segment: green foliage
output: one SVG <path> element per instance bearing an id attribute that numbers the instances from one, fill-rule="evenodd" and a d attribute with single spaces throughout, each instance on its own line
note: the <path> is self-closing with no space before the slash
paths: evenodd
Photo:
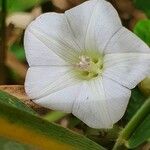
<path id="1" fill-rule="evenodd" d="M 128 148 L 132 147 L 136 147 L 144 142 L 150 138 L 150 133 L 148 127 L 149 129 L 150 123 L 150 98 L 145 101 L 145 102 L 141 107 L 131 119 L 125 127 L 121 132 L 113 149 L 114 150 L 120 150 L 120 146 L 121 148 L 124 143 Z"/>
<path id="2" fill-rule="evenodd" d="M 18 142 L 8 139 L 9 138 L 0 137 L 0 150 L 37 150 L 35 149 L 31 146 L 28 146 L 24 144 L 22 144 Z"/>
<path id="3" fill-rule="evenodd" d="M 55 122 L 61 119 L 67 115 L 68 114 L 58 111 L 53 111 L 49 113 L 45 116 L 43 118 L 49 121 L 50 122 Z"/>
<path id="4" fill-rule="evenodd" d="M 34 6 L 35 6 L 44 1 L 45 0 L 7 0 L 8 11 L 10 12 L 23 11 L 27 9 L 29 9 L 33 7 Z"/>
<path id="5" fill-rule="evenodd" d="M 133 0 L 134 3 L 137 8 L 143 10 L 149 17 L 150 15 L 150 0 Z"/>
<path id="6" fill-rule="evenodd" d="M 128 147 L 131 149 L 138 147 L 138 146 L 149 139 L 150 139 L 150 114 L 148 115 L 147 115 L 145 119 L 143 121 L 134 132 L 128 141 Z"/>
<path id="7" fill-rule="evenodd" d="M 150 46 L 150 20 L 141 20 L 143 21 L 139 21 L 134 28 L 134 33 L 138 36 Z"/>
<path id="8" fill-rule="evenodd" d="M 132 93 L 128 106 L 125 116 L 125 120 L 128 122 L 134 115 L 142 105 L 145 101 L 146 98 L 144 96 L 137 87 L 136 88 L 132 90 Z"/>
<path id="9" fill-rule="evenodd" d="M 23 109 L 22 104 L 20 105 L 16 104 L 17 99 L 3 92 L 1 92 L 0 96 L 1 101 L 0 102 L 0 122 L 1 126 L 0 131 L 0 135 L 6 139 L 9 135 L 15 142 L 15 140 L 21 143 L 25 143 L 30 145 L 39 147 L 44 148 L 41 150 L 46 150 L 48 149 L 55 150 L 61 147 L 62 149 L 63 150 L 93 150 L 104 150 L 106 149 L 88 139 L 83 136 L 74 133 L 64 128 L 51 123 L 29 112 L 22 110 Z M 37 137 L 30 140 L 28 139 L 31 135 Z M 18 132 L 14 132 L 15 129 Z M 38 141 L 40 140 L 41 142 Z"/>
<path id="10" fill-rule="evenodd" d="M 20 102 L 22 101 L 16 98 L 17 97 L 12 96 L 9 94 L 5 92 L 1 91 L 0 92 L 0 103 L 3 103 L 9 106 L 14 107 L 21 110 L 26 111 L 32 114 L 36 114 L 35 113 L 32 109 L 27 106 L 22 102 Z"/>
<path id="11" fill-rule="evenodd" d="M 25 62 L 25 52 L 23 47 L 24 46 L 19 43 L 14 43 L 11 48 L 11 50 L 15 55 L 17 59 L 23 62 L 24 60 Z"/>

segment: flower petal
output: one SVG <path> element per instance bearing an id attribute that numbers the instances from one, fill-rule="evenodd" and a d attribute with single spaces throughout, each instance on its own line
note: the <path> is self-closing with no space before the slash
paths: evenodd
<path id="1" fill-rule="evenodd" d="M 112 37 L 112 38 L 109 42 L 105 50 L 105 54 L 118 53 L 150 53 L 149 47 L 138 37 L 133 33 L 127 29 L 123 27 Z"/>
<path id="2" fill-rule="evenodd" d="M 28 70 L 25 83 L 25 88 L 28 95 L 33 99 L 38 99 L 46 96 L 57 91 L 62 89 L 73 85 L 78 83 L 79 81 L 76 79 L 75 78 L 71 72 L 70 68 L 68 67 L 54 67 L 56 66 L 47 67 L 41 66 L 43 67 L 30 67 Z"/>
<path id="3" fill-rule="evenodd" d="M 111 128 L 115 122 L 116 122 L 121 119 L 126 109 L 131 92 L 129 90 L 115 82 L 107 78 L 101 78 L 93 80 L 92 80 L 88 82 L 85 82 L 73 106 L 73 114 L 76 116 L 89 126 L 93 128 Z"/>
<path id="4" fill-rule="evenodd" d="M 63 14 L 51 13 L 46 13 L 37 18 L 37 19 L 30 24 L 25 33 L 24 43 L 27 57 L 28 61 L 30 65 L 53 65 L 64 64 L 64 60 L 70 63 L 74 59 L 79 56 L 78 55 L 77 51 L 81 51 L 79 47 L 74 40 L 73 37 L 72 33 L 70 31 L 70 27 L 69 27 L 64 15 Z"/>
<path id="5" fill-rule="evenodd" d="M 26 55 L 27 60 L 30 66 L 49 66 L 47 65 L 51 66 L 56 65 L 60 66 L 63 65 L 67 65 L 67 63 L 62 59 L 58 56 L 52 51 L 41 41 L 33 34 L 27 30 L 26 31 L 24 39 L 24 44 Z"/>
<path id="6" fill-rule="evenodd" d="M 75 84 L 71 86 L 63 88 L 63 89 L 53 92 L 55 93 L 50 93 L 50 94 L 46 96 L 35 100 L 34 102 L 44 107 L 49 108 L 53 110 L 64 111 L 62 112 L 71 113 L 72 111 L 72 107 L 75 100 L 78 94 L 81 89 L 80 87 L 81 87 L 80 83 L 76 84 Z"/>
<path id="7" fill-rule="evenodd" d="M 83 43 L 81 46 L 84 51 L 86 49 L 91 50 L 95 50 L 99 49 L 101 53 L 102 51 L 112 36 L 122 27 L 121 22 L 116 11 L 110 3 L 104 0 L 90 0 L 76 7 L 65 12 L 66 16 L 66 17 L 72 28 L 72 31 L 77 39 Z"/>
<path id="8" fill-rule="evenodd" d="M 147 76 L 150 74 L 150 53 L 145 54 L 143 53 L 118 53 L 114 54 L 109 54 L 105 55 L 104 62 L 104 70 L 103 75 L 106 76 L 111 79 L 128 88 L 131 89 L 133 88 Z"/>

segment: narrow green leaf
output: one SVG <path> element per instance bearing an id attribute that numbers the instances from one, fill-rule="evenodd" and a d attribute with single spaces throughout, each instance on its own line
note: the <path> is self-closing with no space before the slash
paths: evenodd
<path id="1" fill-rule="evenodd" d="M 5 92 L 1 91 L 0 92 L 0 102 L 6 104 L 6 105 L 14 107 L 21 110 L 29 112 L 33 114 L 36 114 L 36 112 L 34 111 L 23 103 L 24 102 L 20 102 L 22 101 L 13 96 Z"/>
<path id="2" fill-rule="evenodd" d="M 3 102 L 3 100 L 5 100 L 14 104 L 14 102 L 11 97 L 9 101 L 9 97 L 8 94 L 2 93 L 0 104 L 0 136 L 3 137 L 12 139 L 18 142 L 31 145 L 42 149 L 43 150 L 54 150 L 58 149 L 65 150 L 105 150 L 105 148 L 104 148 L 85 137 L 75 133 L 57 125 L 53 124 L 26 111 L 21 110 L 19 107 L 19 110 L 16 106 L 16 104 L 13 108 L 11 104 L 7 104 L 7 102 Z"/>
<path id="3" fill-rule="evenodd" d="M 113 148 L 113 150 L 119 150 L 120 148 L 121 147 L 125 145 L 128 147 L 128 141 L 139 127 L 142 123 L 145 118 L 147 118 L 147 117 L 150 113 L 150 98 L 148 99 L 147 99 L 140 109 L 137 112 L 128 123 L 126 126 L 121 132 L 118 138 L 116 143 Z"/>
<path id="4" fill-rule="evenodd" d="M 131 98 L 130 99 L 126 113 L 124 117 L 127 123 L 129 120 L 130 120 L 139 109 L 143 103 L 144 103 L 146 98 L 144 96 L 137 87 L 136 88 L 132 90 Z"/>
<path id="5" fill-rule="evenodd" d="M 0 150 L 38 150 L 36 149 L 32 146 L 30 146 L 14 141 L 7 138 L 1 137 L 0 138 Z"/>
<path id="6" fill-rule="evenodd" d="M 127 146 L 132 149 L 137 147 L 143 143 L 144 142 L 148 140 L 149 138 L 150 140 L 150 113 L 143 121 L 140 125 L 134 132 L 128 141 Z"/>

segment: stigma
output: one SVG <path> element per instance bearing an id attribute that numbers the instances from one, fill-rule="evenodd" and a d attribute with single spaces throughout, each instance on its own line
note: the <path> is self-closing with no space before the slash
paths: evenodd
<path id="1" fill-rule="evenodd" d="M 91 62 L 90 57 L 86 56 L 82 56 L 84 55 L 80 56 L 79 57 L 79 61 L 76 65 L 79 69 L 83 70 L 88 71 L 88 70 L 90 66 L 90 60 Z"/>
<path id="2" fill-rule="evenodd" d="M 103 63 L 102 58 L 100 55 L 91 55 L 91 57 L 88 53 L 88 55 L 83 55 L 79 56 L 78 62 L 75 65 L 76 71 L 78 76 L 83 79 L 88 80 L 92 79 L 93 78 L 97 77 L 102 74 Z"/>

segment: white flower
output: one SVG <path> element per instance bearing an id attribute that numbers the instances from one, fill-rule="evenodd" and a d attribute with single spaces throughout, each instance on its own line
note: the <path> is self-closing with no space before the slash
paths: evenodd
<path id="1" fill-rule="evenodd" d="M 27 59 L 30 66 L 27 75 L 25 84 L 26 92 L 34 101 L 36 103 L 48 108 L 56 110 L 60 110 L 65 112 L 72 113 L 84 122 L 89 126 L 95 128 L 111 128 L 124 114 L 133 88 L 150 73 L 150 54 L 148 46 L 132 33 L 130 31 L 123 27 L 116 11 L 110 3 L 103 0 L 90 0 L 72 9 L 65 12 L 64 14 L 50 13 L 43 14 L 30 24 L 25 33 L 25 47 Z"/>

